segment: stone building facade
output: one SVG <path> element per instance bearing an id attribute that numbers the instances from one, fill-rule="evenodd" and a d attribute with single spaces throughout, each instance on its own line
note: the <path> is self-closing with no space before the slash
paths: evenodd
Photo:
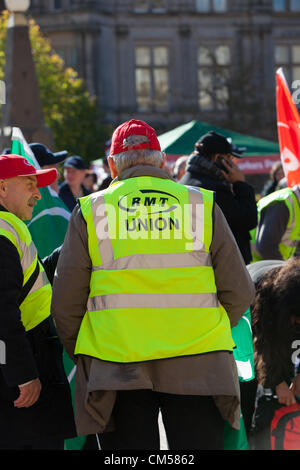
<path id="1" fill-rule="evenodd" d="M 74 67 L 85 81 L 90 94 L 95 95 L 107 121 L 115 125 L 131 118 L 145 119 L 161 131 L 169 129 L 193 119 L 197 119 L 266 138 L 276 138 L 275 95 L 275 70 L 283 65 L 290 87 L 295 80 L 300 79 L 300 0 L 31 0 L 30 13 L 51 41 L 53 47 L 64 59 L 67 65 Z"/>

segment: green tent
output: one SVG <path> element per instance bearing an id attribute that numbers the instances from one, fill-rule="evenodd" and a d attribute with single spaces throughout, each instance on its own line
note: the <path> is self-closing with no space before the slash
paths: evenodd
<path id="1" fill-rule="evenodd" d="M 209 131 L 212 130 L 232 139 L 232 143 L 238 147 L 245 147 L 246 149 L 242 155 L 251 157 L 269 155 L 279 154 L 279 147 L 278 143 L 242 134 L 215 126 L 204 122 L 193 120 L 163 134 L 158 137 L 160 143 L 163 151 L 167 154 L 176 155 L 189 155 L 194 149 L 195 142 L 203 135 Z"/>

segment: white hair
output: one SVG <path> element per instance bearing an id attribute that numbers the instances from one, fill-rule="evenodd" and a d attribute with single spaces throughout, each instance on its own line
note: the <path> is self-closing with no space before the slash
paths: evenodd
<path id="1" fill-rule="evenodd" d="M 138 135 L 132 135 L 123 140 L 123 147 L 129 149 L 122 152 L 111 156 L 113 158 L 118 174 L 127 169 L 137 165 L 148 165 L 158 167 L 161 165 L 163 157 L 163 152 L 156 150 L 151 150 L 146 148 L 138 149 L 133 149 L 129 147 L 138 145 L 149 142 L 149 140 L 146 136 Z"/>
<path id="2" fill-rule="evenodd" d="M 177 176 L 182 168 L 185 166 L 189 157 L 188 155 L 184 155 L 180 157 L 176 160 L 176 162 L 174 166 L 173 172 L 175 176 Z"/>

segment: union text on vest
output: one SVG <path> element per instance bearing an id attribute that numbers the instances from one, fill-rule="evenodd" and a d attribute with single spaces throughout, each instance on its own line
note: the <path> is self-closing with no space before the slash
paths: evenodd
<path id="1" fill-rule="evenodd" d="M 142 231 L 142 230 L 146 231 L 150 230 L 151 231 L 155 230 L 162 231 L 167 229 L 171 230 L 174 228 L 179 229 L 179 219 L 174 219 L 170 217 L 166 218 L 159 217 L 157 218 L 143 218 L 145 219 L 139 218 L 125 221 L 126 230 L 129 232 L 132 231 Z"/>

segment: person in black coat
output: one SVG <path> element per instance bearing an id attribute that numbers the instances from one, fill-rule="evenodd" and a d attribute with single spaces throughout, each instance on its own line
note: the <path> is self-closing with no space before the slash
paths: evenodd
<path id="1" fill-rule="evenodd" d="M 249 231 L 257 226 L 257 209 L 254 190 L 250 184 L 246 183 L 244 175 L 233 161 L 233 157 L 241 158 L 241 154 L 236 152 L 234 148 L 226 138 L 220 134 L 211 131 L 201 137 L 195 145 L 195 150 L 190 156 L 187 163 L 186 173 L 180 181 L 181 184 L 192 186 L 201 187 L 215 192 L 215 200 L 223 212 L 226 219 L 229 225 L 246 264 L 249 264 L 252 260 Z"/>

